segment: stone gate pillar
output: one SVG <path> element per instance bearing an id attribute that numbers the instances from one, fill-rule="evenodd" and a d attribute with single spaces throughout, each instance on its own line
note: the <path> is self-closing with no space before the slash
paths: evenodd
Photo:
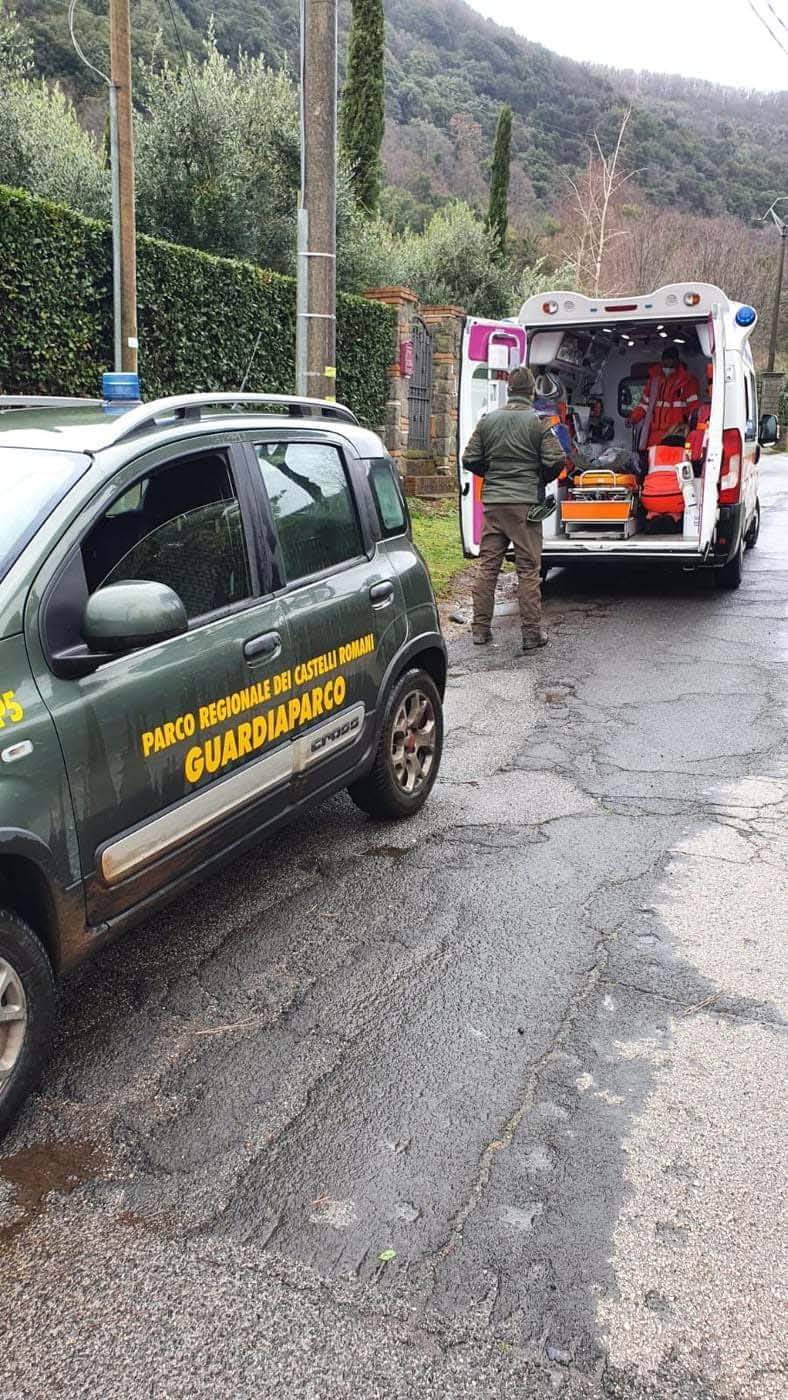
<path id="1" fill-rule="evenodd" d="M 463 329 L 465 314 L 464 309 L 454 306 L 429 306 L 421 308 L 421 315 L 433 338 L 433 374 L 431 452 L 436 475 L 454 476 L 457 468 L 458 444 L 457 438 L 459 395 L 459 376 Z"/>
<path id="2" fill-rule="evenodd" d="M 378 301 L 389 306 L 395 311 L 391 361 L 388 369 L 389 383 L 389 392 L 385 410 L 385 422 L 380 430 L 389 453 L 399 462 L 408 444 L 410 371 L 407 352 L 402 349 L 412 342 L 412 323 L 416 308 L 417 298 L 410 290 L 399 285 L 367 290 L 364 294 L 367 299 Z"/>

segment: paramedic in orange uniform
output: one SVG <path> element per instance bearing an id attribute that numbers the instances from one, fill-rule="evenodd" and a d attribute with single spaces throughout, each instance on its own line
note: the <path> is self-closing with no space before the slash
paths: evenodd
<path id="1" fill-rule="evenodd" d="M 681 363 L 677 349 L 668 346 L 662 354 L 661 364 L 652 366 L 642 400 L 630 415 L 630 423 L 643 423 L 640 439 L 641 450 L 661 444 L 667 436 L 681 424 L 689 428 L 691 415 L 697 412 L 700 402 L 700 389 L 698 381 Z"/>

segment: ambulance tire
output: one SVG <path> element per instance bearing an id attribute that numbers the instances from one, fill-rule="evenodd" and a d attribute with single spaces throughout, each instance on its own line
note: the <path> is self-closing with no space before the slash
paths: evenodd
<path id="1" fill-rule="evenodd" d="M 546 582 L 552 566 L 548 564 L 542 563 L 540 566 L 540 578 L 542 585 Z"/>
<path id="2" fill-rule="evenodd" d="M 744 537 L 741 538 L 736 553 L 724 566 L 718 567 L 715 571 L 715 580 L 717 587 L 727 591 L 732 591 L 739 588 L 742 578 L 742 568 L 744 548 Z"/>
<path id="3" fill-rule="evenodd" d="M 755 511 L 752 520 L 744 538 L 745 549 L 750 550 L 754 548 L 758 540 L 760 528 L 760 523 L 761 513 L 759 500 L 756 499 Z"/>
<path id="4" fill-rule="evenodd" d="M 51 963 L 40 940 L 28 924 L 12 911 L 0 907 L 0 1137 L 7 1130 L 25 1100 L 36 1087 L 46 1060 L 57 1020 L 58 997 Z"/>
<path id="5" fill-rule="evenodd" d="M 348 791 L 355 805 L 377 820 L 395 820 L 415 815 L 425 803 L 435 782 L 441 761 L 443 741 L 443 710 L 440 694 L 431 676 L 423 669 L 411 669 L 401 676 L 394 686 L 387 701 L 384 721 L 373 766 L 368 775 L 350 785 Z"/>

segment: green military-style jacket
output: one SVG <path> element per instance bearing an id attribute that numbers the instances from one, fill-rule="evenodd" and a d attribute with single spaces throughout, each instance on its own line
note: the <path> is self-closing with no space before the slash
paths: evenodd
<path id="1" fill-rule="evenodd" d="M 566 457 L 554 430 L 534 411 L 532 399 L 521 396 L 512 396 L 504 407 L 493 411 L 481 418 L 470 438 L 463 456 L 463 464 L 469 471 L 480 465 L 485 468 L 482 498 L 486 505 L 523 503 L 533 504 L 544 499 L 544 468 L 555 476 L 555 469 Z"/>

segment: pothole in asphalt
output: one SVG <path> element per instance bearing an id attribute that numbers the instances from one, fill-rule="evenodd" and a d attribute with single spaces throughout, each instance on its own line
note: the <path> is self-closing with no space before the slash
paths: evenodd
<path id="1" fill-rule="evenodd" d="M 403 860 L 411 854 L 418 848 L 414 846 L 380 845 L 373 845 L 365 849 L 364 855 L 381 858 L 389 858 L 399 862 Z"/>

